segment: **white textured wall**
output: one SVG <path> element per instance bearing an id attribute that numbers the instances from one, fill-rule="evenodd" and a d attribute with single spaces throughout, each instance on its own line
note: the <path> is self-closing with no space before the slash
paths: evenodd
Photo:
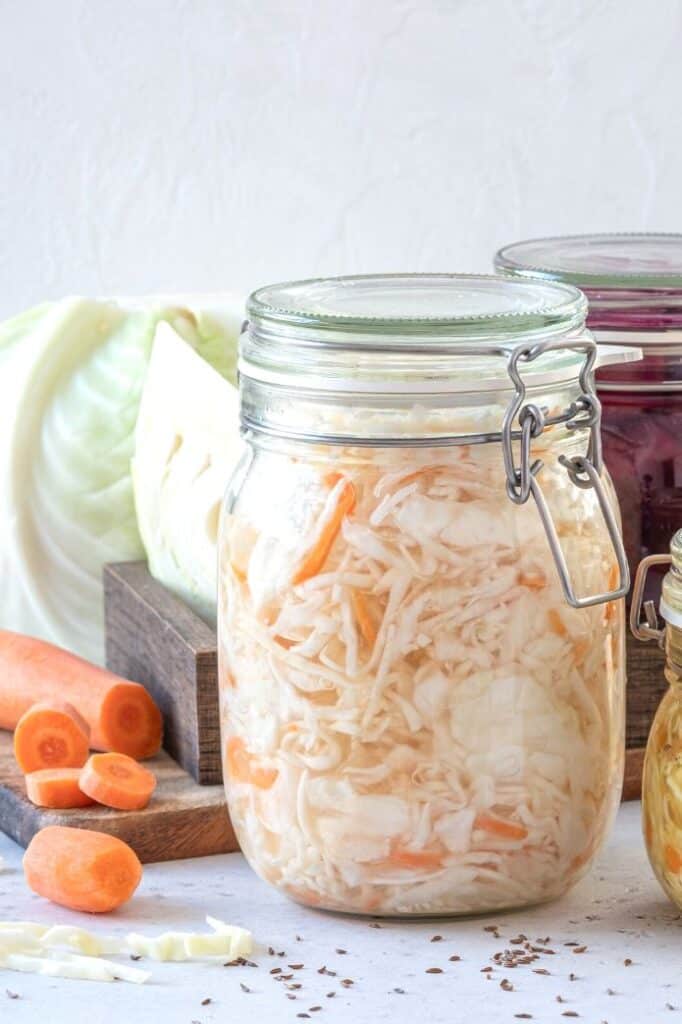
<path id="1" fill-rule="evenodd" d="M 486 269 L 497 244 L 540 233 L 592 230 L 682 229 L 682 2 L 676 0 L 0 0 L 0 315 L 62 293 L 124 293 L 165 290 L 244 289 L 279 278 L 371 270 Z"/>

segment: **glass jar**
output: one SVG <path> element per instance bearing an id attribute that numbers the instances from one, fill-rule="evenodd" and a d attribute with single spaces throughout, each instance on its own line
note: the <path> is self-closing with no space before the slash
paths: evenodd
<path id="1" fill-rule="evenodd" d="M 623 600 L 629 581 L 611 482 L 601 467 L 598 402 L 591 388 L 597 346 L 584 329 L 585 299 L 569 285 L 447 275 L 397 275 L 291 283 L 262 289 L 251 295 L 240 357 L 241 417 L 248 450 L 228 489 L 220 526 L 219 637 L 222 743 L 229 810 L 244 854 L 260 876 L 300 903 L 336 910 L 389 915 L 462 914 L 530 904 L 559 896 L 584 873 L 600 845 L 619 798 L 623 757 Z M 632 358 L 609 348 L 599 358 Z"/>
<path id="2" fill-rule="evenodd" d="M 682 531 L 677 531 L 670 545 L 670 555 L 650 556 L 641 563 L 635 580 L 631 613 L 631 624 L 634 635 L 641 640 L 656 640 L 665 650 L 665 677 L 669 685 L 656 713 L 649 736 L 645 755 L 642 788 L 642 811 L 643 829 L 648 855 L 655 874 L 669 898 L 682 910 Z M 663 580 L 659 611 L 665 623 L 665 629 L 659 629 L 653 601 L 643 599 L 649 567 L 662 563 L 670 566 Z M 640 621 L 642 603 L 646 612 L 646 623 Z"/>
<path id="3" fill-rule="evenodd" d="M 583 289 L 589 301 L 588 324 L 600 344 L 633 344 L 642 348 L 644 357 L 640 362 L 602 367 L 596 378 L 602 406 L 602 432 L 605 460 L 614 481 L 623 516 L 624 539 L 632 574 L 643 557 L 668 551 L 668 540 L 682 520 L 682 234 L 601 234 L 530 240 L 506 246 L 497 253 L 494 266 L 503 273 L 569 282 Z"/>

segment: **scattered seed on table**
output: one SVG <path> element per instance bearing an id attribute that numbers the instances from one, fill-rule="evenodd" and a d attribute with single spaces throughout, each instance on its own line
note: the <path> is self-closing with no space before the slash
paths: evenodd
<path id="1" fill-rule="evenodd" d="M 560 995 L 557 995 L 556 997 L 556 1001 L 559 1003 L 563 1003 L 565 1002 L 564 998 Z"/>
<path id="2" fill-rule="evenodd" d="M 303 941 L 303 937 L 297 934 L 295 936 L 295 940 L 301 942 L 299 941 Z"/>
<path id="3" fill-rule="evenodd" d="M 518 1013 L 514 1015 L 514 1017 L 520 1019 L 525 1019 L 527 1020 L 532 1019 L 532 1015 L 528 1013 Z"/>
<path id="4" fill-rule="evenodd" d="M 626 958 L 624 961 L 624 966 L 628 967 L 632 965 L 633 961 L 629 958 Z"/>
<path id="5" fill-rule="evenodd" d="M 312 1013 L 313 1012 L 317 1012 L 322 1010 L 322 1006 L 317 1005 L 315 1006 L 309 1007 L 309 1011 Z"/>
<path id="6" fill-rule="evenodd" d="M 298 1013 L 297 1016 L 299 1018 L 310 1019 L 310 1015 L 307 1013 Z"/>
<path id="7" fill-rule="evenodd" d="M 570 973 L 569 975 L 569 979 L 570 981 L 574 981 L 578 980 L 576 975 L 574 973 Z"/>
<path id="8" fill-rule="evenodd" d="M 566 1017 L 577 1018 L 579 1017 L 579 1013 L 575 1012 L 577 1011 L 572 1011 L 568 1010 L 562 1013 L 562 1016 Z"/>
<path id="9" fill-rule="evenodd" d="M 286 985 L 287 990 L 296 991 L 301 989 L 302 985 L 301 983 L 290 983 Z"/>
<path id="10" fill-rule="evenodd" d="M 616 995 L 617 994 L 616 991 L 610 988 L 607 988 L 607 994 L 610 996 Z"/>
<path id="11" fill-rule="evenodd" d="M 142 959 L 141 955 L 131 954 L 130 956 L 130 960 L 132 961 L 136 961 L 136 962 Z"/>
<path id="12" fill-rule="evenodd" d="M 289 964 L 287 965 L 290 970 L 295 971 L 300 970 L 304 968 L 304 964 L 300 963 L 296 963 L 298 964 Z"/>
<path id="13" fill-rule="evenodd" d="M 493 971 L 493 969 L 491 966 L 487 966 L 483 968 L 482 968 L 480 972 L 481 973 L 489 973 Z"/>
<path id="14" fill-rule="evenodd" d="M 588 947 L 584 945 L 582 946 L 578 946 L 576 947 L 571 951 L 575 954 L 582 954 L 586 952 Z"/>
<path id="15" fill-rule="evenodd" d="M 296 1000 L 296 995 L 292 993 L 286 993 L 286 997 L 290 1000 Z"/>
<path id="16" fill-rule="evenodd" d="M 347 954 L 347 950 L 341 948 L 337 948 L 335 952 L 339 955 L 345 955 Z"/>
<path id="17" fill-rule="evenodd" d="M 437 934 L 433 936 L 432 937 L 430 941 L 433 943 L 434 942 L 438 942 L 442 941 L 443 937 L 444 936 L 440 935 Z"/>
<path id="18" fill-rule="evenodd" d="M 243 992 L 247 993 L 251 993 L 251 989 L 246 985 L 242 982 L 240 982 L 240 987 Z"/>
<path id="19" fill-rule="evenodd" d="M 438 967 L 432 967 L 425 970 L 425 973 L 432 974 L 437 974 L 444 973 L 442 969 Z"/>
<path id="20" fill-rule="evenodd" d="M 382 925 L 378 922 L 370 922 L 369 927 L 378 929 L 382 928 Z"/>
<path id="21" fill-rule="evenodd" d="M 666 1009 L 671 1010 L 671 1011 L 676 1009 L 677 1008 L 673 1005 L 669 1003 L 666 1003 Z"/>
<path id="22" fill-rule="evenodd" d="M 335 991 L 332 991 L 326 994 L 326 998 L 334 998 L 336 994 Z"/>
<path id="23" fill-rule="evenodd" d="M 533 969 L 533 973 L 540 975 L 550 976 L 550 974 L 549 970 L 543 968 L 539 968 L 537 969 Z"/>
<path id="24" fill-rule="evenodd" d="M 461 956 L 457 955 L 453 955 L 448 958 L 452 962 L 457 962 L 461 961 Z"/>
<path id="25" fill-rule="evenodd" d="M 273 975 L 281 974 L 283 969 L 279 967 L 275 967 L 270 970 L 270 974 Z"/>
<path id="26" fill-rule="evenodd" d="M 352 979 L 343 979 L 340 983 L 342 986 L 347 988 L 352 986 L 354 983 Z"/>
<path id="27" fill-rule="evenodd" d="M 8 989 L 6 989 L 6 995 L 8 999 L 12 1000 L 16 1000 L 20 998 L 19 994 L 15 992 Z"/>
<path id="28" fill-rule="evenodd" d="M 401 988 L 394 988 L 393 991 L 394 993 L 399 994 L 405 994 L 405 990 Z"/>
<path id="29" fill-rule="evenodd" d="M 212 1003 L 212 999 L 209 997 L 205 997 L 201 1002 L 201 1006 L 206 1006 Z"/>
<path id="30" fill-rule="evenodd" d="M 503 979 L 500 983 L 500 987 L 505 991 L 509 992 L 514 990 L 514 986 L 507 979 Z"/>

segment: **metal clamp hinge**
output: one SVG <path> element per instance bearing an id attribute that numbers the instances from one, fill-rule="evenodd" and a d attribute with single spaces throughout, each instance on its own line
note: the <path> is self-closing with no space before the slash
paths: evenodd
<path id="1" fill-rule="evenodd" d="M 542 342 L 536 346 L 516 348 L 508 357 L 508 373 L 516 391 L 505 415 L 502 428 L 503 457 L 507 479 L 506 489 L 510 500 L 521 506 L 533 494 L 555 563 L 565 598 L 572 607 L 582 608 L 622 598 L 627 594 L 630 583 L 629 567 L 614 510 L 601 480 L 603 463 L 600 433 L 601 406 L 593 386 L 593 369 L 596 357 L 596 343 L 588 338 L 582 337 L 577 339 Z M 533 440 L 542 434 L 545 424 L 545 412 L 531 403 L 524 405 L 526 387 L 518 364 L 532 362 L 546 352 L 561 349 L 577 350 L 584 353 L 585 358 L 579 377 L 582 394 L 573 404 L 571 419 L 565 424 L 568 430 L 589 429 L 589 440 L 586 455 L 570 457 L 560 456 L 559 463 L 564 466 L 573 484 L 582 489 L 594 489 L 618 566 L 619 582 L 614 590 L 581 597 L 576 596 L 552 516 L 537 479 L 543 464 L 539 458 L 532 462 L 531 448 Z M 513 448 L 514 425 L 518 422 L 521 431 L 520 462 L 516 465 Z"/>

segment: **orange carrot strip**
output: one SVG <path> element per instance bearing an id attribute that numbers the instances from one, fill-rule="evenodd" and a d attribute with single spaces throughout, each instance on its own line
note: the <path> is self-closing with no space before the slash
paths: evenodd
<path id="1" fill-rule="evenodd" d="M 351 592 L 351 600 L 355 617 L 362 635 L 366 643 L 369 647 L 373 647 L 376 639 L 377 633 L 375 624 L 370 614 L 368 604 L 365 596 L 362 591 L 353 589 Z"/>
<path id="2" fill-rule="evenodd" d="M 47 768 L 80 768 L 88 758 L 90 728 L 73 706 L 65 702 L 54 701 L 34 704 L 19 718 L 14 735 L 14 753 L 18 764 L 23 772 L 28 773 Z"/>
<path id="3" fill-rule="evenodd" d="M 262 789 L 270 789 L 279 775 L 278 769 L 268 769 L 260 765 L 256 756 L 248 751 L 243 740 L 239 737 L 233 737 L 228 740 L 226 751 L 227 768 L 230 778 L 236 782 L 251 784 Z"/>
<path id="4" fill-rule="evenodd" d="M 131 898 L 142 878 L 142 866 L 134 851 L 123 841 L 111 835 L 96 831 L 58 826 L 48 826 L 37 833 L 30 842 L 23 859 L 24 872 L 28 886 L 34 892 L 60 905 L 79 911 L 101 913 L 113 910 Z"/>
<path id="5" fill-rule="evenodd" d="M 82 770 L 80 778 L 80 789 L 95 801 L 106 806 L 121 810 L 139 810 L 146 807 L 156 786 L 156 778 L 153 773 L 126 755 L 115 753 L 93 754 Z"/>
<path id="6" fill-rule="evenodd" d="M 547 579 L 542 573 L 528 573 L 520 572 L 518 579 L 518 584 L 527 588 L 534 590 L 539 590 L 545 588 L 547 585 Z"/>
<path id="7" fill-rule="evenodd" d="M 435 869 L 442 866 L 442 854 L 436 851 L 426 850 L 413 851 L 400 847 L 394 847 L 389 856 L 389 863 L 395 866 L 412 869 Z"/>
<path id="8" fill-rule="evenodd" d="M 333 514 L 328 521 L 324 523 L 314 544 L 304 557 L 292 579 L 294 586 L 318 574 L 323 567 L 340 529 L 343 519 L 352 512 L 356 501 L 356 494 L 354 486 L 350 481 L 346 481 Z M 342 477 L 336 474 L 327 476 L 327 481 L 333 480 L 334 484 Z"/>
<path id="9" fill-rule="evenodd" d="M 474 822 L 474 828 L 485 831 L 499 838 L 519 840 L 524 839 L 528 836 L 528 830 L 522 825 L 484 813 L 478 814 Z"/>
<path id="10" fill-rule="evenodd" d="M 94 801 L 80 789 L 79 783 L 81 768 L 56 768 L 38 770 L 27 774 L 25 778 L 27 794 L 30 801 L 37 806 L 55 809 L 77 808 L 91 805 Z"/>
<path id="11" fill-rule="evenodd" d="M 670 844 L 666 844 L 664 851 L 664 853 L 666 868 L 672 873 L 678 874 L 682 868 L 682 856 L 678 850 Z"/>
<path id="12" fill-rule="evenodd" d="M 547 612 L 547 616 L 550 628 L 558 637 L 566 637 L 567 631 L 559 612 L 555 608 L 550 608 Z"/>
<path id="13" fill-rule="evenodd" d="M 35 703 L 57 699 L 66 700 L 76 708 L 89 725 L 91 732 L 90 745 L 96 749 L 113 750 L 138 758 L 152 757 L 160 748 L 162 729 L 161 713 L 144 687 L 115 675 L 47 642 L 0 629 L 0 728 L 14 729 L 22 715 Z"/>

